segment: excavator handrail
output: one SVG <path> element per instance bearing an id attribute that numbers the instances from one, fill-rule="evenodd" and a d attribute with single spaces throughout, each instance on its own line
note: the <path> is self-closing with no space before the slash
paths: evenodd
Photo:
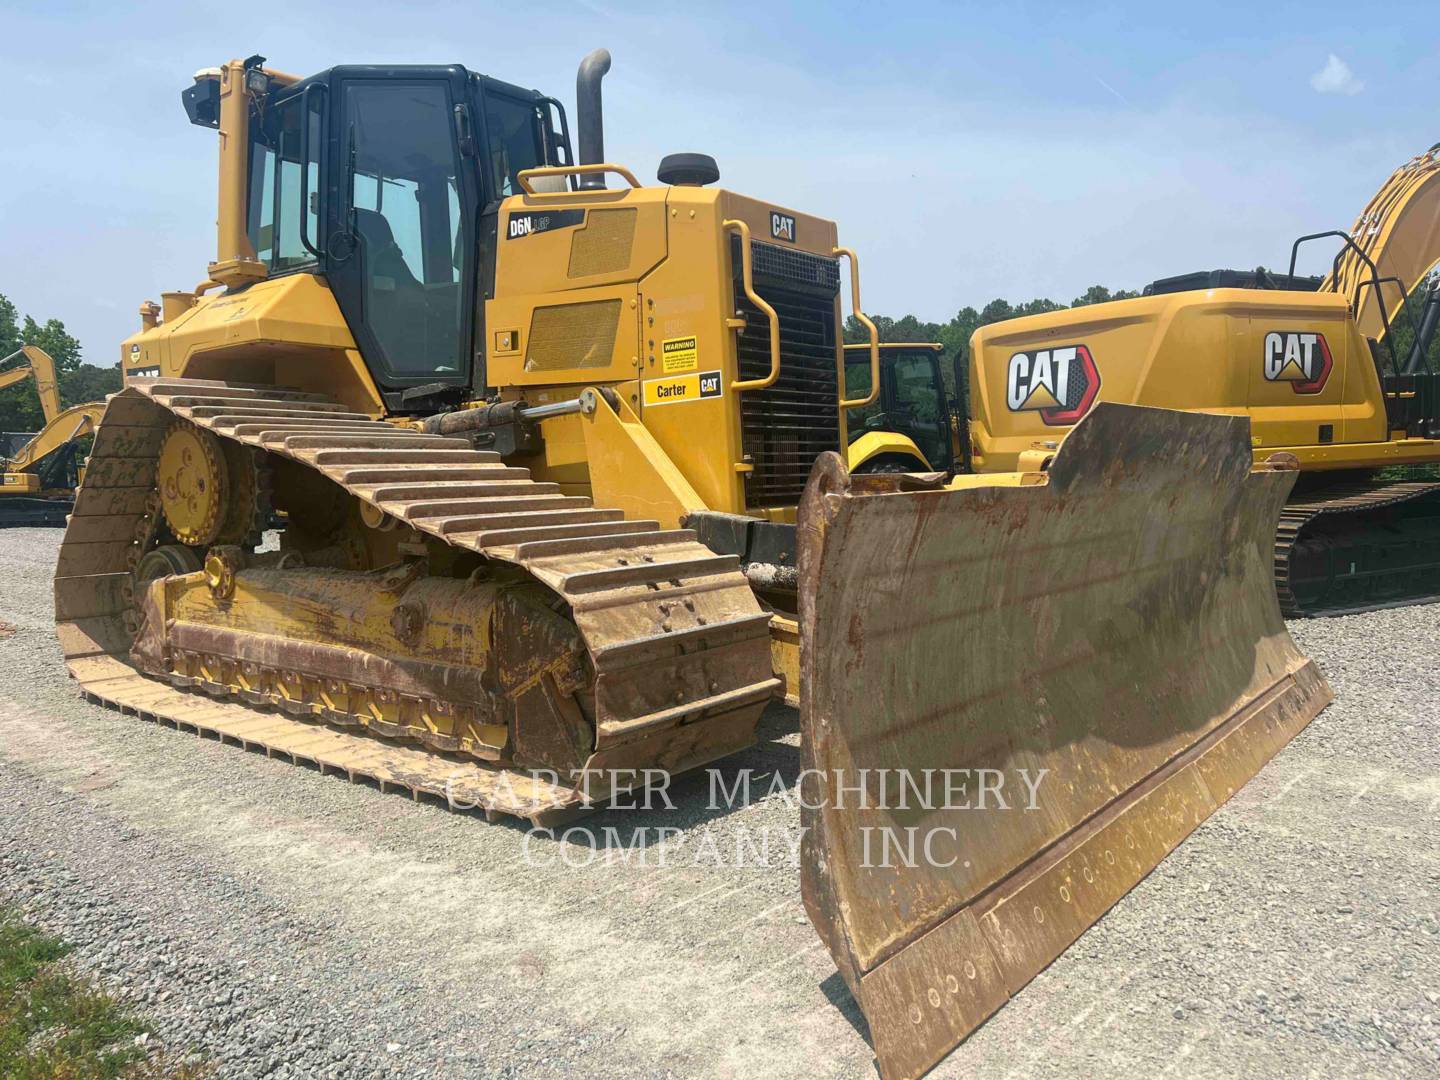
<path id="1" fill-rule="evenodd" d="M 1288 276 L 1293 281 L 1300 245 L 1311 240 L 1334 237 L 1341 238 L 1345 243 L 1332 261 L 1332 272 L 1328 279 L 1333 289 L 1338 281 L 1339 264 L 1345 251 L 1350 250 L 1370 269 L 1371 279 L 1357 283 L 1354 295 L 1350 298 L 1352 307 L 1357 307 L 1361 291 L 1365 285 L 1373 285 L 1384 331 L 1383 337 L 1392 361 L 1392 369 L 1397 375 L 1402 370 L 1391 339 L 1391 323 L 1380 285 L 1383 280 L 1395 280 L 1401 285 L 1402 297 L 1405 291 L 1403 283 L 1397 278 L 1381 279 L 1377 267 L 1368 254 L 1362 250 L 1349 233 L 1343 230 L 1327 230 L 1317 233 L 1304 235 L 1294 241 L 1289 265 Z"/>
<path id="2" fill-rule="evenodd" d="M 725 219 L 722 223 L 722 230 L 739 233 L 740 242 L 742 288 L 749 302 L 766 315 L 769 323 L 770 367 L 767 375 L 759 379 L 737 380 L 731 383 L 731 391 L 740 392 L 769 388 L 777 381 L 781 371 L 780 330 L 778 315 L 774 309 L 755 289 L 753 283 L 753 259 L 751 247 L 751 236 L 748 224 L 738 219 Z"/>
<path id="3" fill-rule="evenodd" d="M 873 403 L 879 395 L 880 387 L 878 329 L 861 308 L 858 258 L 852 249 L 837 246 L 831 253 L 835 256 L 848 258 L 851 267 L 852 307 L 856 319 L 868 329 L 871 361 L 871 385 L 869 394 L 862 399 L 845 399 L 843 383 L 840 392 L 840 408 L 845 409 L 863 407 Z"/>
<path id="4" fill-rule="evenodd" d="M 1360 296 L 1365 288 L 1373 286 L 1379 298 L 1383 316 L 1384 312 L 1383 297 L 1379 296 L 1385 283 L 1395 283 L 1399 289 L 1401 295 L 1400 308 L 1405 311 L 1406 292 L 1403 280 L 1395 275 L 1373 278 L 1357 283 L 1353 305 L 1358 309 Z M 1392 341 L 1392 327 L 1387 321 L 1384 337 L 1386 347 L 1391 356 L 1393 370 L 1395 374 L 1408 373 L 1400 363 Z M 1413 311 L 1408 311 L 1408 317 L 1414 339 L 1418 339 L 1420 328 Z"/>
<path id="5" fill-rule="evenodd" d="M 644 186 L 632 172 L 623 166 L 611 163 L 589 163 L 585 164 L 548 166 L 523 170 L 517 174 L 516 181 L 525 193 L 531 195 L 552 193 L 536 192 L 530 184 L 531 179 L 550 176 L 589 175 L 611 173 L 618 175 L 627 181 L 632 188 L 640 188 Z M 575 191 L 563 193 L 569 196 L 591 194 L 597 191 L 604 192 L 609 189 L 600 188 L 589 191 Z"/>

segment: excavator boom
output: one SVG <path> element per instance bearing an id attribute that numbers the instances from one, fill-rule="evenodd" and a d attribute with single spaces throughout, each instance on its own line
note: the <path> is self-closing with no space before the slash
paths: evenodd
<path id="1" fill-rule="evenodd" d="M 93 433 L 105 406 L 101 401 L 63 409 L 53 360 L 37 346 L 25 345 L 0 363 L 22 356 L 26 365 L 0 372 L 0 389 L 33 378 L 46 422 L 43 428 L 9 457 L 0 459 L 0 527 L 39 525 L 62 526 L 73 502 L 71 494 L 83 474 L 76 441 Z"/>
<path id="2" fill-rule="evenodd" d="M 62 409 L 55 366 L 51 357 L 37 346 L 26 344 L 0 361 L 0 367 L 19 356 L 24 358 L 24 366 L 0 371 L 0 390 L 29 378 L 33 378 L 46 422 L 50 423 L 61 413 Z"/>
<path id="3" fill-rule="evenodd" d="M 1385 336 L 1403 301 L 1440 258 L 1440 143 L 1403 164 L 1389 177 L 1357 217 L 1349 234 L 1355 246 L 1342 249 L 1320 288 L 1348 298 L 1354 305 L 1356 322 L 1364 336 L 1378 341 Z M 1378 288 L 1370 283 L 1373 273 L 1380 281 Z"/>

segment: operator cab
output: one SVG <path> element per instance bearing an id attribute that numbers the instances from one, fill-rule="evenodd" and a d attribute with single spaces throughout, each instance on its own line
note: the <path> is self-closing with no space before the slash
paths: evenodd
<path id="1" fill-rule="evenodd" d="M 493 294 L 497 211 L 501 200 L 519 192 L 518 173 L 539 166 L 573 164 L 565 112 L 556 99 L 469 71 L 461 66 L 338 66 L 288 85 L 269 77 L 259 56 L 246 61 L 251 109 L 245 228 L 255 256 L 272 277 L 295 273 L 323 274 L 391 411 L 424 412 L 484 385 L 483 302 Z M 203 71 L 183 97 L 191 122 L 217 127 L 219 78 Z"/>
<path id="2" fill-rule="evenodd" d="M 951 472 L 956 468 L 952 445 L 950 409 L 940 370 L 943 346 L 925 343 L 887 343 L 881 345 L 881 392 L 871 404 L 850 409 L 847 414 L 848 439 L 852 443 L 870 431 L 894 432 L 908 437 L 923 455 L 929 470 Z M 845 345 L 845 393 L 848 398 L 868 397 L 870 386 L 869 345 Z"/>

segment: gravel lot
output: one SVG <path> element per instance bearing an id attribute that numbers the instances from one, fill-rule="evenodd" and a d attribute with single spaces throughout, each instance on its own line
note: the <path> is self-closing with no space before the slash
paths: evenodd
<path id="1" fill-rule="evenodd" d="M 0 901 L 21 905 L 38 924 L 76 943 L 78 965 L 109 988 L 145 1004 L 165 1042 L 215 1058 L 226 1076 L 875 1076 L 858 1013 L 804 916 L 788 843 L 798 842 L 798 816 L 779 795 L 738 811 L 707 811 L 705 777 L 677 787 L 678 813 L 612 812 L 587 822 L 592 828 L 679 827 L 679 833 L 635 851 L 528 838 L 524 829 L 447 811 L 92 707 L 75 696 L 51 636 L 50 578 L 60 530 L 0 531 L 0 620 L 17 628 L 0 636 Z M 1339 700 L 1079 942 L 937 1070 L 937 1076 L 1434 1076 L 1440 1069 L 1440 853 L 1433 827 L 1440 796 L 1440 743 L 1435 722 L 1440 608 L 1423 606 L 1294 625 L 1295 635 L 1331 678 Z M 725 765 L 793 778 L 798 767 L 795 717 L 778 706 L 767 715 L 759 747 Z M 730 866 L 743 842 L 750 866 Z"/>

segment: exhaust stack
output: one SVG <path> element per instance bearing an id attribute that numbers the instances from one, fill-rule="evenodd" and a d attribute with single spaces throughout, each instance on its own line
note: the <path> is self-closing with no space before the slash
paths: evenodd
<path id="1" fill-rule="evenodd" d="M 604 162 L 603 116 L 601 82 L 611 67 L 611 56 L 608 50 L 601 48 L 593 51 L 584 58 L 579 66 L 576 83 L 576 99 L 578 138 L 578 165 Z M 601 189 L 606 186 L 603 175 L 577 177 L 577 190 Z"/>

